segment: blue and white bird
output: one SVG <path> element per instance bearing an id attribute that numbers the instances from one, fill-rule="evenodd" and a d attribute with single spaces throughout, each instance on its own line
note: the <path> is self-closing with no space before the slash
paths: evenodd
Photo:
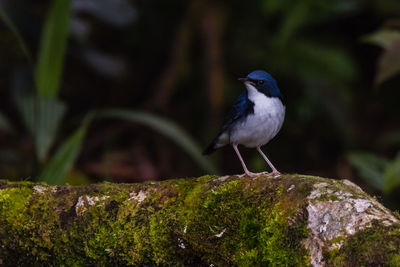
<path id="1" fill-rule="evenodd" d="M 267 72 L 260 70 L 252 71 L 246 78 L 240 78 L 239 80 L 244 82 L 246 90 L 240 94 L 227 116 L 220 132 L 210 145 L 205 149 L 204 154 L 210 154 L 217 149 L 229 144 L 232 145 L 241 163 L 245 173 L 239 176 L 253 176 L 258 175 L 249 171 L 238 149 L 238 145 L 242 145 L 249 148 L 256 148 L 261 155 L 271 168 L 273 174 L 279 174 L 279 172 L 272 164 L 263 152 L 260 147 L 266 144 L 273 138 L 274 138 L 281 128 L 285 117 L 285 104 L 281 93 L 274 78 Z"/>

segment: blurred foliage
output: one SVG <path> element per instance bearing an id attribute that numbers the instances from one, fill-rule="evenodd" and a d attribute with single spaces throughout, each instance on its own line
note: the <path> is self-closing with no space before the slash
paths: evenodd
<path id="1" fill-rule="evenodd" d="M 364 41 L 377 45 L 385 49 L 379 59 L 378 71 L 376 76 L 375 83 L 378 85 L 387 80 L 400 73 L 400 19 L 398 20 L 392 20 L 386 23 L 383 28 L 374 33 L 371 34 L 364 37 Z"/>
<path id="2" fill-rule="evenodd" d="M 45 23 L 40 44 L 37 67 L 35 71 L 36 95 L 17 95 L 15 99 L 17 108 L 21 115 L 25 126 L 33 139 L 36 150 L 37 160 L 42 164 L 47 162 L 38 176 L 38 180 L 53 184 L 64 184 L 71 169 L 81 149 L 83 141 L 90 123 L 95 115 L 92 111 L 88 113 L 78 129 L 60 146 L 54 155 L 47 161 L 47 154 L 55 138 L 60 124 L 66 112 L 66 105 L 57 98 L 61 82 L 61 78 L 70 26 L 70 1 L 62 0 L 54 0 L 49 10 L 49 14 Z M 145 113 L 123 110 L 105 110 L 100 113 L 102 117 L 117 117 L 148 125 L 172 139 L 192 156 L 206 171 L 217 172 L 212 164 L 202 157 L 200 148 L 187 134 L 176 125 L 165 119 Z M 29 55 L 24 42 L 15 26 L 2 9 L 0 16 L 8 27 L 16 37 L 25 55 Z M 12 131 L 11 125 L 3 114 L 0 118 L 0 128 L 5 131 Z"/>
<path id="3" fill-rule="evenodd" d="M 88 128 L 89 124 L 93 118 L 93 113 L 89 113 L 83 121 L 80 127 L 60 146 L 55 154 L 51 159 L 49 163 L 43 169 L 39 176 L 39 181 L 45 182 L 49 184 L 63 184 L 66 182 L 67 176 L 73 165 L 81 149 L 82 144 Z"/>
<path id="4" fill-rule="evenodd" d="M 376 189 L 386 194 L 390 193 L 395 189 L 400 186 L 400 152 L 394 160 L 390 161 L 371 153 L 363 152 L 359 152 L 357 153 L 350 153 L 349 158 L 350 162 L 357 168 L 360 173 L 361 177 Z"/>
<path id="5" fill-rule="evenodd" d="M 171 139 L 179 146 L 189 154 L 202 168 L 208 172 L 213 173 L 217 173 L 217 169 L 203 156 L 201 152 L 202 150 L 192 139 L 188 134 L 177 125 L 170 121 L 160 117 L 149 114 L 149 113 L 134 111 L 118 109 L 111 109 L 109 110 L 102 110 L 97 113 L 98 117 L 110 117 L 119 119 L 123 119 L 137 123 L 146 125 Z"/>
<path id="6" fill-rule="evenodd" d="M 46 180 L 58 175 L 57 182 L 67 181 L 73 183 L 111 179 L 115 181 L 135 181 L 185 176 L 197 176 L 205 172 L 213 172 L 206 158 L 200 158 L 195 142 L 189 141 L 191 136 L 205 146 L 217 134 L 225 113 L 244 87 L 236 79 L 255 69 L 265 69 L 275 77 L 287 101 L 286 121 L 279 135 L 263 149 L 281 171 L 346 178 L 354 180 L 372 193 L 384 193 L 384 202 L 400 209 L 400 199 L 395 197 L 400 190 L 396 170 L 397 154 L 400 149 L 399 101 L 400 97 L 399 53 L 399 35 L 400 1 L 341 0 L 328 2 L 313 0 L 287 0 L 219 1 L 101 0 L 46 1 L 0 0 L 0 15 L 4 23 L 0 28 L 0 103 L 0 176 L 17 179 L 39 176 Z M 225 148 L 210 157 L 225 173 L 240 173 L 241 167 L 231 148 Z M 266 170 L 265 164 L 255 151 L 243 149 L 243 156 L 253 171 Z M 95 110 L 123 110 L 116 116 L 102 116 L 87 124 L 80 120 Z M 58 161 L 69 165 L 58 173 Z M 161 114 L 160 119 L 154 119 L 151 114 Z M 176 123 L 165 122 L 163 118 L 168 118 Z M 150 120 L 137 119 L 143 115 Z M 144 125 L 157 130 L 150 131 Z"/>
<path id="7" fill-rule="evenodd" d="M 54 0 L 51 6 L 48 18 L 45 23 L 45 25 L 41 40 L 37 66 L 35 70 L 36 74 L 36 87 L 37 91 L 36 95 L 26 93 L 15 98 L 16 105 L 22 117 L 24 124 L 34 141 L 36 152 L 36 157 L 40 163 L 44 163 L 49 149 L 54 141 L 59 125 L 64 116 L 66 109 L 65 104 L 57 100 L 57 96 L 60 84 L 60 77 L 62 70 L 68 35 L 69 35 L 70 1 Z M 25 55 L 30 63 L 30 54 L 25 43 L 16 27 L 3 10 L 1 10 L 0 15 L 1 18 L 16 37 Z"/>
<path id="8" fill-rule="evenodd" d="M 13 132 L 13 129 L 7 118 L 2 114 L 0 112 L 0 131 L 5 132 Z"/>
<path id="9" fill-rule="evenodd" d="M 56 136 L 57 131 L 65 113 L 66 109 L 66 105 L 56 99 L 40 96 L 22 96 L 16 99 L 17 108 L 21 115 L 25 126 L 28 130 L 33 139 L 38 160 L 42 163 L 46 160 L 48 152 Z"/>
<path id="10" fill-rule="evenodd" d="M 0 7 L 0 18 L 3 22 L 15 36 L 21 49 L 25 55 L 30 64 L 31 62 L 31 56 L 29 51 L 22 37 L 14 24 L 10 19 L 6 13 L 3 8 Z"/>
<path id="11" fill-rule="evenodd" d="M 68 36 L 69 36 L 70 14 L 70 0 L 53 0 L 52 4 L 50 8 L 48 17 L 45 22 L 40 43 L 39 54 L 37 58 L 37 66 L 35 72 L 36 89 L 39 96 L 50 98 L 57 98 L 60 85 L 60 79 L 63 68 Z"/>
<path id="12" fill-rule="evenodd" d="M 377 190 L 384 194 L 384 197 L 388 197 L 396 189 L 400 189 L 400 153 L 391 161 L 372 153 L 364 152 L 350 153 L 348 156 L 350 163 L 357 168 L 361 178 Z M 380 85 L 384 82 L 400 74 L 400 19 L 387 21 L 381 29 L 371 34 L 367 35 L 362 38 L 363 41 L 369 43 L 379 46 L 384 50 L 378 61 L 378 67 L 375 79 L 375 84 Z M 386 138 L 385 143 L 399 143 L 398 133 L 392 134 Z"/>
<path id="13" fill-rule="evenodd" d="M 400 189 L 400 153 L 392 160 L 388 160 L 371 153 L 365 152 L 354 152 L 347 155 L 351 164 L 356 167 L 362 179 L 383 196 L 383 200 L 392 208 L 398 208 L 396 190 Z"/>

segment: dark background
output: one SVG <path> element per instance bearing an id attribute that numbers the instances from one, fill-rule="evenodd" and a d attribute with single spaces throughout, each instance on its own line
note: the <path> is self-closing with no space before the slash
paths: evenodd
<path id="1" fill-rule="evenodd" d="M 45 22 L 50 13 L 52 1 L 1 0 L 0 7 L 12 22 L 25 44 L 31 59 L 27 59 L 15 34 L 5 22 L 0 25 L 0 114 L 8 126 L 0 127 L 0 177 L 12 180 L 37 180 L 41 172 L 70 135 L 82 124 L 83 117 L 90 111 L 114 108 L 144 112 L 166 118 L 180 127 L 201 147 L 206 147 L 218 132 L 227 111 L 244 87 L 237 79 L 256 69 L 266 70 L 273 75 L 286 98 L 287 111 L 284 125 L 277 137 L 263 148 L 266 153 L 281 172 L 306 174 L 352 180 L 394 209 L 400 209 L 399 187 L 400 181 L 400 86 L 399 64 L 400 28 L 400 2 L 396 0 L 354 0 L 322 1 L 318 0 L 182 1 L 75 0 L 71 2 L 70 27 L 58 98 L 67 108 L 46 157 L 41 162 L 35 155 L 35 143 L 22 118 L 17 103 L 20 95 L 35 92 L 34 72 Z M 77 158 L 66 179 L 66 183 L 77 184 L 109 180 L 117 182 L 133 182 L 197 176 L 210 172 L 161 131 L 149 128 L 145 123 L 136 123 L 122 119 L 102 118 L 91 122 Z M 234 174 L 243 172 L 241 166 L 232 148 L 227 146 L 208 158 L 221 174 Z M 241 148 L 242 153 L 251 171 L 264 171 L 268 167 L 255 150 Z"/>

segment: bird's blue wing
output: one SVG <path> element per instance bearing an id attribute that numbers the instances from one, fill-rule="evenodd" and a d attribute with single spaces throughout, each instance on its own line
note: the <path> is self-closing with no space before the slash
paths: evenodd
<path id="1" fill-rule="evenodd" d="M 241 94 L 240 94 L 233 106 L 230 110 L 225 120 L 221 132 L 217 136 L 205 150 L 202 154 L 210 154 L 220 147 L 225 145 L 230 141 L 224 140 L 221 143 L 221 138 L 227 137 L 229 140 L 229 132 L 231 128 L 234 123 L 243 118 L 248 114 L 254 113 L 254 103 L 248 99 L 247 91 L 245 91 Z"/>
<path id="2" fill-rule="evenodd" d="M 238 120 L 239 120 L 249 114 L 253 113 L 254 111 L 254 103 L 249 100 L 248 97 L 247 91 L 243 91 L 239 96 L 231 109 L 226 117 L 222 128 L 222 132 L 229 130 L 232 125 Z"/>

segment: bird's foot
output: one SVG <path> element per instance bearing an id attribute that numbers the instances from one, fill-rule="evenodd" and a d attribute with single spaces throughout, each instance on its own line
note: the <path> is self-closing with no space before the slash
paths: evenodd
<path id="1" fill-rule="evenodd" d="M 276 178 L 280 176 L 281 174 L 278 170 L 274 169 L 273 170 L 270 174 L 272 174 L 273 177 Z"/>
<path id="2" fill-rule="evenodd" d="M 276 175 L 280 175 L 281 174 L 278 170 L 274 169 L 272 169 L 274 170 L 270 173 Z"/>
<path id="3" fill-rule="evenodd" d="M 248 171 L 244 173 L 239 175 L 235 175 L 240 178 L 241 178 L 245 176 L 254 177 L 260 174 L 256 173 L 255 173 Z"/>
<path id="4" fill-rule="evenodd" d="M 266 171 L 258 173 L 258 175 L 266 175 L 264 174 L 273 175 L 275 177 L 280 175 L 281 173 L 275 169 L 276 170 L 274 170 L 271 172 Z"/>

